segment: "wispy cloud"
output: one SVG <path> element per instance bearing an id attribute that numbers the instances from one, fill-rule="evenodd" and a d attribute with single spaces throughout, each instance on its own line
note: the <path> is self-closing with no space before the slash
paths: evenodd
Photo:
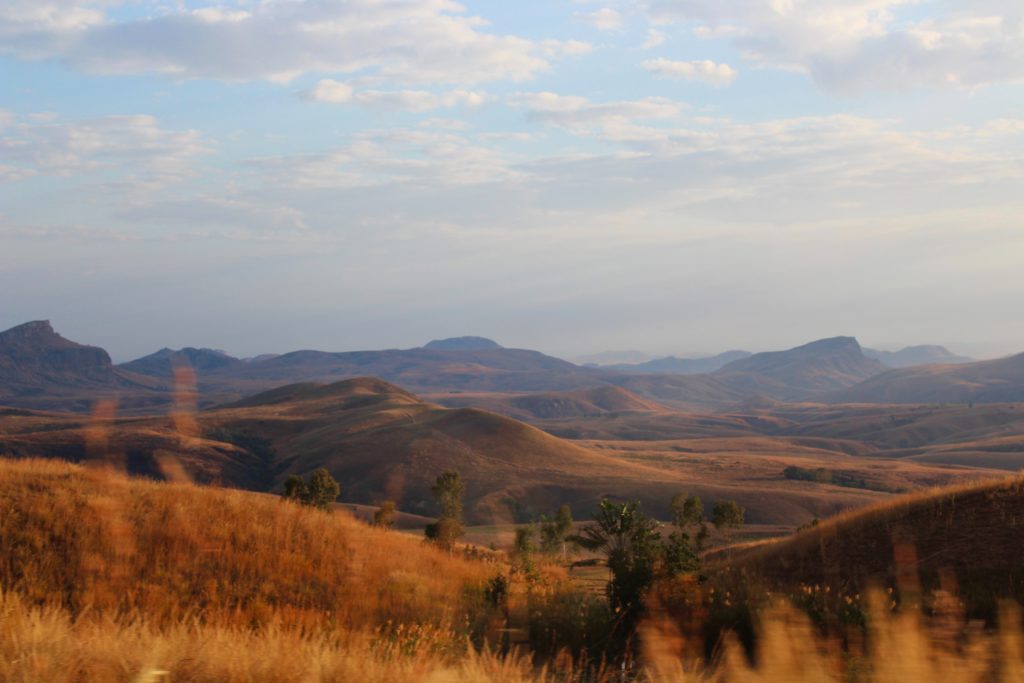
<path id="1" fill-rule="evenodd" d="M 645 70 L 660 77 L 702 81 L 717 86 L 727 86 L 731 84 L 738 74 L 736 70 L 724 63 L 717 63 L 711 60 L 689 61 L 677 61 L 661 58 L 644 61 L 642 65 Z"/>
<path id="2" fill-rule="evenodd" d="M 954 4 L 951 9 L 940 3 L 924 3 L 929 11 L 922 17 L 915 0 L 655 0 L 648 9 L 654 22 L 686 22 L 694 25 L 697 36 L 730 38 L 743 52 L 746 58 L 755 64 L 804 71 L 826 88 L 839 90 L 896 89 L 920 87 L 975 86 L 1024 80 L 1024 21 L 1017 0 L 988 0 L 984 2 Z"/>
<path id="3" fill-rule="evenodd" d="M 96 3 L 80 0 L 13 0 L 0 9 L 0 54 L 27 59 L 59 58 L 74 66 L 99 73 L 163 73 L 180 79 L 201 78 L 287 82 L 305 73 L 349 74 L 358 72 L 393 82 L 470 84 L 498 80 L 524 81 L 549 68 L 551 59 L 561 54 L 579 52 L 582 44 L 563 44 L 556 40 L 539 41 L 488 32 L 481 19 L 468 15 L 452 0 L 421 0 L 417 2 L 380 2 L 376 0 L 325 0 L 321 2 L 266 2 L 229 9 L 214 5 L 191 9 L 173 9 L 137 19 L 115 21 Z"/>

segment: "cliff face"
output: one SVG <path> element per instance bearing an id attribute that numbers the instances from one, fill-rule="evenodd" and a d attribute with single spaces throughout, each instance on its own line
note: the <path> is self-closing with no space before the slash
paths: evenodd
<path id="1" fill-rule="evenodd" d="M 76 384 L 84 382 L 112 381 L 114 377 L 113 368 L 110 356 L 101 348 L 83 345 L 65 339 L 55 332 L 48 321 L 35 321 L 20 325 L 0 333 L 0 382 L 10 385 L 27 385 L 61 383 L 66 384 Z"/>

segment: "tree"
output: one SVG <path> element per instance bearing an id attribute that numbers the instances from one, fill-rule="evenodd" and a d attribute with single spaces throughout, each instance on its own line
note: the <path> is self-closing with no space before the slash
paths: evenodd
<path id="1" fill-rule="evenodd" d="M 548 555 L 561 551 L 563 558 L 568 554 L 566 546 L 573 528 L 573 521 L 571 510 L 568 505 L 562 505 L 554 519 L 550 520 L 542 516 L 540 529 L 541 539 L 541 550 Z"/>
<path id="2" fill-rule="evenodd" d="M 520 526 L 515 529 L 514 554 L 514 566 L 519 571 L 529 580 L 536 577 L 536 568 L 534 560 L 534 556 L 537 550 L 537 544 L 536 540 L 537 530 L 535 526 L 531 525 Z"/>
<path id="3" fill-rule="evenodd" d="M 463 501 L 464 487 L 458 472 L 452 471 L 447 471 L 438 476 L 431 490 L 432 494 L 440 509 L 440 514 L 436 523 L 429 525 L 426 530 L 426 535 L 441 547 L 452 551 L 456 540 L 463 535 Z"/>
<path id="4" fill-rule="evenodd" d="M 678 528 L 684 529 L 690 526 L 697 526 L 704 522 L 704 513 L 702 501 L 698 496 L 688 496 L 684 493 L 678 493 L 673 498 L 670 506 L 673 524 Z"/>
<path id="5" fill-rule="evenodd" d="M 390 500 L 383 502 L 375 512 L 373 518 L 373 525 L 386 528 L 391 528 L 394 523 L 394 519 L 397 507 L 395 502 Z"/>
<path id="6" fill-rule="evenodd" d="M 701 565 L 697 553 L 703 546 L 707 533 L 702 502 L 699 497 L 678 493 L 673 497 L 670 508 L 674 530 L 668 537 L 665 543 L 665 571 L 670 576 L 697 571 Z M 698 527 L 696 549 L 688 531 L 692 527 Z"/>
<path id="7" fill-rule="evenodd" d="M 643 595 L 655 578 L 656 566 L 663 549 L 657 529 L 657 521 L 649 518 L 641 511 L 639 502 L 616 504 L 604 499 L 594 515 L 594 522 L 585 527 L 573 540 L 586 549 L 604 552 L 612 578 L 607 587 L 609 602 L 613 609 L 629 614 L 635 614 L 642 605 Z"/>
<path id="8" fill-rule="evenodd" d="M 308 497 L 308 488 L 301 476 L 293 474 L 286 479 L 284 486 L 284 492 L 283 496 L 285 499 L 294 500 L 298 502 L 304 502 Z"/>
<path id="9" fill-rule="evenodd" d="M 326 469 L 322 468 L 318 468 L 311 474 L 308 488 L 311 505 L 324 510 L 340 496 L 340 486 L 337 480 L 332 477 Z"/>
<path id="10" fill-rule="evenodd" d="M 340 496 L 340 485 L 325 468 L 318 468 L 312 472 L 308 482 L 298 475 L 290 475 L 285 481 L 283 497 L 301 504 L 324 510 Z"/>
<path id="11" fill-rule="evenodd" d="M 744 508 L 734 501 L 719 501 L 714 504 L 712 515 L 712 521 L 715 527 L 721 531 L 726 531 L 737 529 L 743 525 L 745 512 Z"/>

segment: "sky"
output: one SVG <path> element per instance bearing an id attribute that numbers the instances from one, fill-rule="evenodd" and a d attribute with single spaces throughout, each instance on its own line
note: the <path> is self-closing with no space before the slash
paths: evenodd
<path id="1" fill-rule="evenodd" d="M 3 0 L 0 4 L 0 328 L 46 318 L 67 338 L 102 346 L 122 361 L 168 346 L 209 346 L 243 356 L 308 348 L 335 350 L 414 347 L 434 338 L 471 334 L 568 357 L 608 349 L 637 349 L 656 354 L 782 349 L 821 337 L 849 334 L 878 349 L 937 342 L 979 357 L 1024 351 L 1024 6 L 1019 0 L 276 0 Z"/>

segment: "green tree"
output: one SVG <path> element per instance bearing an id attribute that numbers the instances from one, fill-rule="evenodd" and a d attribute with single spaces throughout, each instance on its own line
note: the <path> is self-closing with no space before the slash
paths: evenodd
<path id="1" fill-rule="evenodd" d="M 311 505 L 320 509 L 326 509 L 331 503 L 335 502 L 340 494 L 340 486 L 337 480 L 335 480 L 325 468 L 317 468 L 310 476 L 308 488 Z"/>
<path id="2" fill-rule="evenodd" d="M 438 476 L 431 490 L 432 494 L 440 509 L 440 514 L 437 522 L 427 527 L 426 535 L 434 541 L 441 547 L 453 551 L 456 540 L 462 536 L 464 530 L 463 525 L 463 503 L 464 487 L 459 473 L 454 471 L 447 471 Z"/>
<path id="3" fill-rule="evenodd" d="M 284 492 L 283 496 L 285 499 L 294 500 L 303 504 L 308 498 L 309 492 L 305 481 L 299 475 L 291 474 L 286 480 L 284 486 Z"/>
<path id="4" fill-rule="evenodd" d="M 677 528 L 684 529 L 691 526 L 696 526 L 704 523 L 704 513 L 702 501 L 698 496 L 688 496 L 684 493 L 678 493 L 673 497 L 670 508 L 672 517 L 672 522 Z"/>
<path id="5" fill-rule="evenodd" d="M 671 499 L 670 510 L 674 529 L 665 542 L 665 572 L 671 576 L 698 571 L 700 567 L 698 552 L 703 546 L 707 533 L 702 502 L 699 497 L 678 493 Z M 698 527 L 695 548 L 689 532 L 692 527 Z"/>
<path id="6" fill-rule="evenodd" d="M 741 527 L 744 523 L 745 510 L 737 502 L 729 500 L 730 501 L 718 501 L 713 505 L 712 522 L 715 527 L 721 531 L 727 532 Z"/>
<path id="7" fill-rule="evenodd" d="M 540 530 L 541 540 L 541 550 L 547 554 L 561 553 L 564 559 L 567 554 L 567 544 L 573 529 L 573 520 L 570 507 L 566 505 L 562 505 L 554 519 L 549 519 L 542 517 Z"/>
<path id="8" fill-rule="evenodd" d="M 538 549 L 536 538 L 538 529 L 532 525 L 518 526 L 515 530 L 514 553 L 514 567 L 529 580 L 536 578 L 536 572 L 535 555 Z"/>
<path id="9" fill-rule="evenodd" d="M 393 526 L 397 507 L 395 502 L 390 500 L 383 502 L 375 512 L 373 518 L 373 524 L 378 527 L 389 528 Z"/>
<path id="10" fill-rule="evenodd" d="M 662 555 L 663 547 L 660 540 L 657 521 L 647 517 L 640 508 L 639 502 L 616 504 L 606 499 L 601 501 L 593 522 L 584 527 L 573 540 L 586 549 L 604 553 L 611 576 L 607 589 L 610 607 L 627 615 L 634 615 L 641 609 L 643 596 L 654 579 L 658 561 Z"/>
<path id="11" fill-rule="evenodd" d="M 283 497 L 301 504 L 324 510 L 340 496 L 340 485 L 325 468 L 318 468 L 312 472 L 308 482 L 298 475 L 292 474 L 285 480 Z"/>

